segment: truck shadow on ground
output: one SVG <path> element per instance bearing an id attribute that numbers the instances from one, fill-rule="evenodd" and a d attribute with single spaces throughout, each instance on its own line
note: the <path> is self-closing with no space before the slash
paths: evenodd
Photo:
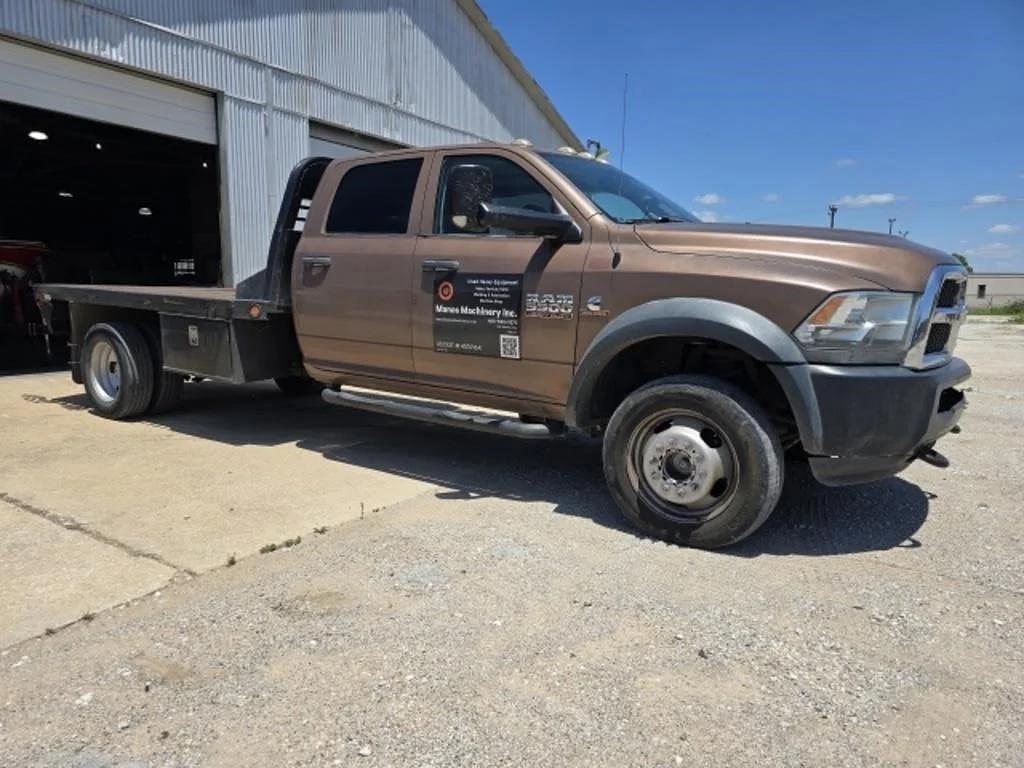
<path id="1" fill-rule="evenodd" d="M 313 451 L 332 461 L 426 481 L 440 486 L 437 498 L 466 499 L 483 497 L 555 503 L 555 513 L 585 518 L 628 535 L 639 535 L 618 514 L 604 486 L 599 441 L 575 435 L 556 440 L 532 441 L 436 426 L 327 405 L 318 396 L 284 399 L 272 385 L 229 386 L 206 382 L 186 387 L 186 399 L 179 411 L 145 419 L 148 423 L 183 434 L 233 445 L 279 445 L 293 443 L 302 449 Z M 722 554 L 752 557 L 763 555 L 832 555 L 920 546 L 914 537 L 928 515 L 928 495 L 917 486 L 898 478 L 850 488 L 829 488 L 816 483 L 805 464 L 789 462 L 783 496 L 775 513 L 758 533 Z M 46 401 L 71 409 L 88 408 L 84 394 Z"/>

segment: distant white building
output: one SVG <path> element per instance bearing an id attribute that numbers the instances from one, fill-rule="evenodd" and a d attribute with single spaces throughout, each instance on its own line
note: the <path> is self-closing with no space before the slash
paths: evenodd
<path id="1" fill-rule="evenodd" d="M 969 274 L 968 285 L 967 303 L 969 308 L 986 308 L 1002 306 L 1015 301 L 1024 301 L 1024 273 L 976 273 Z"/>

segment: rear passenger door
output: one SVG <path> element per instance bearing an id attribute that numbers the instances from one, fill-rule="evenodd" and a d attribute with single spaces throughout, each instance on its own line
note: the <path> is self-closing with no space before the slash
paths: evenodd
<path id="1" fill-rule="evenodd" d="M 412 152 L 384 158 L 376 158 L 332 165 L 325 174 L 294 259 L 292 278 L 296 332 L 306 363 L 324 371 L 374 377 L 408 379 L 412 376 L 410 284 L 413 272 L 413 255 L 426 178 L 427 153 Z"/>
<path id="2" fill-rule="evenodd" d="M 485 393 L 515 400 L 564 404 L 571 383 L 582 271 L 589 246 L 589 225 L 529 158 L 497 149 L 465 149 L 437 152 L 424 204 L 421 239 L 415 253 L 413 339 L 415 370 L 419 381 L 434 386 Z M 445 195 L 448 171 L 461 164 L 484 165 L 493 175 L 493 205 L 551 213 L 568 213 L 582 229 L 583 242 L 555 243 L 539 236 L 518 234 L 494 228 L 476 232 L 465 231 L 451 212 L 451 200 Z"/>

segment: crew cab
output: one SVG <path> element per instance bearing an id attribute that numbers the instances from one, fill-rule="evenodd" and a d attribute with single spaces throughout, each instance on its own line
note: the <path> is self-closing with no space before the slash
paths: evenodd
<path id="1" fill-rule="evenodd" d="M 769 517 L 781 494 L 786 454 L 807 461 L 819 482 L 832 485 L 859 483 L 896 474 L 917 458 L 944 467 L 934 443 L 956 427 L 966 403 L 960 387 L 971 371 L 953 352 L 965 308 L 966 271 L 952 257 L 901 238 L 866 232 L 801 227 L 705 223 L 638 180 L 581 152 L 546 151 L 518 143 L 415 148 L 344 160 L 311 158 L 297 165 L 286 188 L 265 268 L 233 289 L 44 284 L 36 290 L 42 307 L 70 303 L 72 377 L 83 384 L 97 414 L 117 419 L 136 418 L 176 406 L 187 376 L 241 382 L 273 378 L 287 394 L 320 389 L 326 402 L 525 438 L 555 438 L 571 429 L 602 439 L 604 471 L 611 494 L 624 515 L 647 534 L 685 545 L 723 547 L 749 536 Z"/>

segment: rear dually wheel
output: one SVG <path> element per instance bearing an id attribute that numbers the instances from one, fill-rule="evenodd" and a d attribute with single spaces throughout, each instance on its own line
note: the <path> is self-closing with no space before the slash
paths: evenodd
<path id="1" fill-rule="evenodd" d="M 95 410 L 102 415 L 114 419 L 132 418 L 145 412 L 152 400 L 154 389 L 154 363 L 152 354 L 143 334 L 134 324 L 121 321 L 94 324 L 85 335 L 82 352 L 82 372 L 85 389 Z"/>

